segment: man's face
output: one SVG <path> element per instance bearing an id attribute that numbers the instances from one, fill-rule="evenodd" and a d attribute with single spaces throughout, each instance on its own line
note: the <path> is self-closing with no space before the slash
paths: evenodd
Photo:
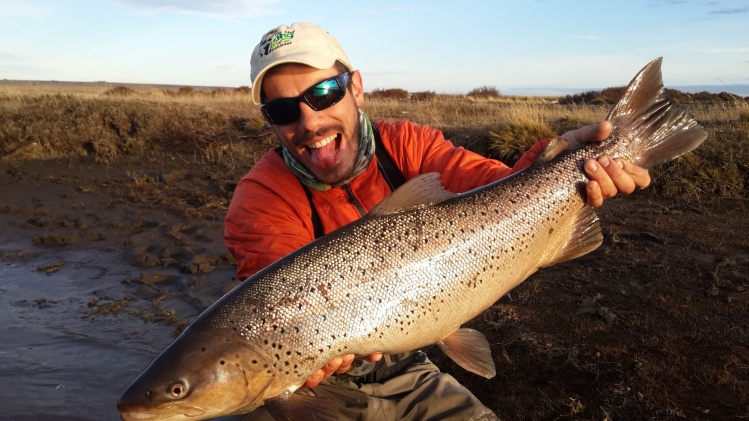
<path id="1" fill-rule="evenodd" d="M 298 103 L 300 117 L 298 121 L 282 125 L 273 125 L 274 130 L 280 141 L 291 153 L 294 157 L 314 174 L 317 179 L 327 184 L 334 184 L 348 178 L 352 175 L 358 154 L 359 136 L 359 125 L 358 108 L 362 107 L 364 102 L 363 90 L 359 71 L 354 71 L 350 75 L 352 85 L 342 100 L 327 109 L 315 111 L 302 101 Z M 298 97 L 306 90 L 324 80 L 338 75 L 339 71 L 334 67 L 322 70 L 300 64 L 285 64 L 263 79 L 264 102 L 268 102 L 282 98 Z"/>

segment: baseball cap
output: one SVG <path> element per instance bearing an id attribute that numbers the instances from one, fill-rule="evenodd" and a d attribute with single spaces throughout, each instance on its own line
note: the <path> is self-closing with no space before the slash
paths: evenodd
<path id="1" fill-rule="evenodd" d="M 312 23 L 296 22 L 289 26 L 281 25 L 267 32 L 253 51 L 251 59 L 251 91 L 252 99 L 255 104 L 260 104 L 261 96 L 261 85 L 265 73 L 274 66 L 285 63 L 298 63 L 321 69 L 326 69 L 332 67 L 337 59 L 351 71 L 353 69 L 339 43 L 324 29 Z"/>

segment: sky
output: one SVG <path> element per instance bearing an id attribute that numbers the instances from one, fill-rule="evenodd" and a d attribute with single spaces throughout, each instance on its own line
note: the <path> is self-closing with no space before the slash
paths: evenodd
<path id="1" fill-rule="evenodd" d="M 387 0 L 371 1 L 349 0 L 97 0 L 63 1 L 27 0 L 0 0 L 0 79 L 22 80 L 165 84 L 184 86 L 238 87 L 250 85 L 250 54 L 262 35 L 274 26 L 300 21 L 317 23 L 338 39 L 354 67 L 361 71 L 366 90 L 398 88 L 411 92 L 464 93 L 487 85 L 509 95 L 556 95 L 626 85 L 645 64 L 662 55 L 664 82 L 667 87 L 705 86 L 749 96 L 749 0 L 598 0 L 594 1 L 574 0 Z"/>

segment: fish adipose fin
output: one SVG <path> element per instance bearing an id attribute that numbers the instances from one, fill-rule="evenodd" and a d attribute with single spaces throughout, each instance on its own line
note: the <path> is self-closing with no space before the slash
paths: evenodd
<path id="1" fill-rule="evenodd" d="M 441 182 L 439 173 L 434 172 L 420 175 L 408 181 L 372 209 L 369 215 L 382 215 L 393 214 L 434 205 L 443 201 L 447 200 L 457 195 L 445 189 Z"/>
<path id="2" fill-rule="evenodd" d="M 602 243 L 603 237 L 599 219 L 592 207 L 586 206 L 578 212 L 573 223 L 573 227 L 570 235 L 564 245 L 556 255 L 548 262 L 542 265 L 542 267 L 548 267 L 566 261 L 574 259 L 589 253 L 599 247 Z"/>
<path id="3" fill-rule="evenodd" d="M 485 336 L 481 333 L 475 330 L 467 328 L 461 328 L 451 334 L 437 343 L 441 350 L 457 364 L 468 371 L 477 374 L 486 378 L 493 378 L 496 374 L 496 370 L 489 344 Z"/>
<path id="4" fill-rule="evenodd" d="M 338 410 L 338 405 L 333 400 L 319 397 L 293 393 L 287 391 L 266 401 L 265 406 L 270 414 L 275 420 L 281 421 L 315 420 L 320 421 L 336 421 L 339 419 Z M 249 415 L 246 419 L 253 419 Z"/>
<path id="5" fill-rule="evenodd" d="M 660 163 L 668 161 L 694 149 L 706 139 L 707 133 L 689 113 L 673 101 L 664 89 L 661 70 L 662 58 L 657 58 L 644 67 L 629 84 L 623 96 L 610 112 L 606 119 L 621 130 L 620 135 L 628 137 L 634 142 L 645 143 L 635 149 L 640 151 L 637 156 L 627 158 L 638 165 L 647 168 Z"/>

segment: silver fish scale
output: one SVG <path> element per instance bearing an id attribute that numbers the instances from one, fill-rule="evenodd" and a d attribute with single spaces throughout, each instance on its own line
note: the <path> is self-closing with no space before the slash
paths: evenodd
<path id="1" fill-rule="evenodd" d="M 396 353 L 419 348 L 437 342 L 490 305 L 536 270 L 541 263 L 552 259 L 542 250 L 559 250 L 567 239 L 574 217 L 583 204 L 574 185 L 585 180 L 580 169 L 585 157 L 601 153 L 599 148 L 587 148 L 564 156 L 557 162 L 531 168 L 505 181 L 498 187 L 485 187 L 434 206 L 398 214 L 367 217 L 353 223 L 344 237 L 339 230 L 308 245 L 304 253 L 293 254 L 272 265 L 252 284 L 238 290 L 211 318 L 212 326 L 230 328 L 265 354 L 278 374 L 295 381 L 305 378 L 335 356 L 347 353 L 366 354 L 377 351 Z"/>

